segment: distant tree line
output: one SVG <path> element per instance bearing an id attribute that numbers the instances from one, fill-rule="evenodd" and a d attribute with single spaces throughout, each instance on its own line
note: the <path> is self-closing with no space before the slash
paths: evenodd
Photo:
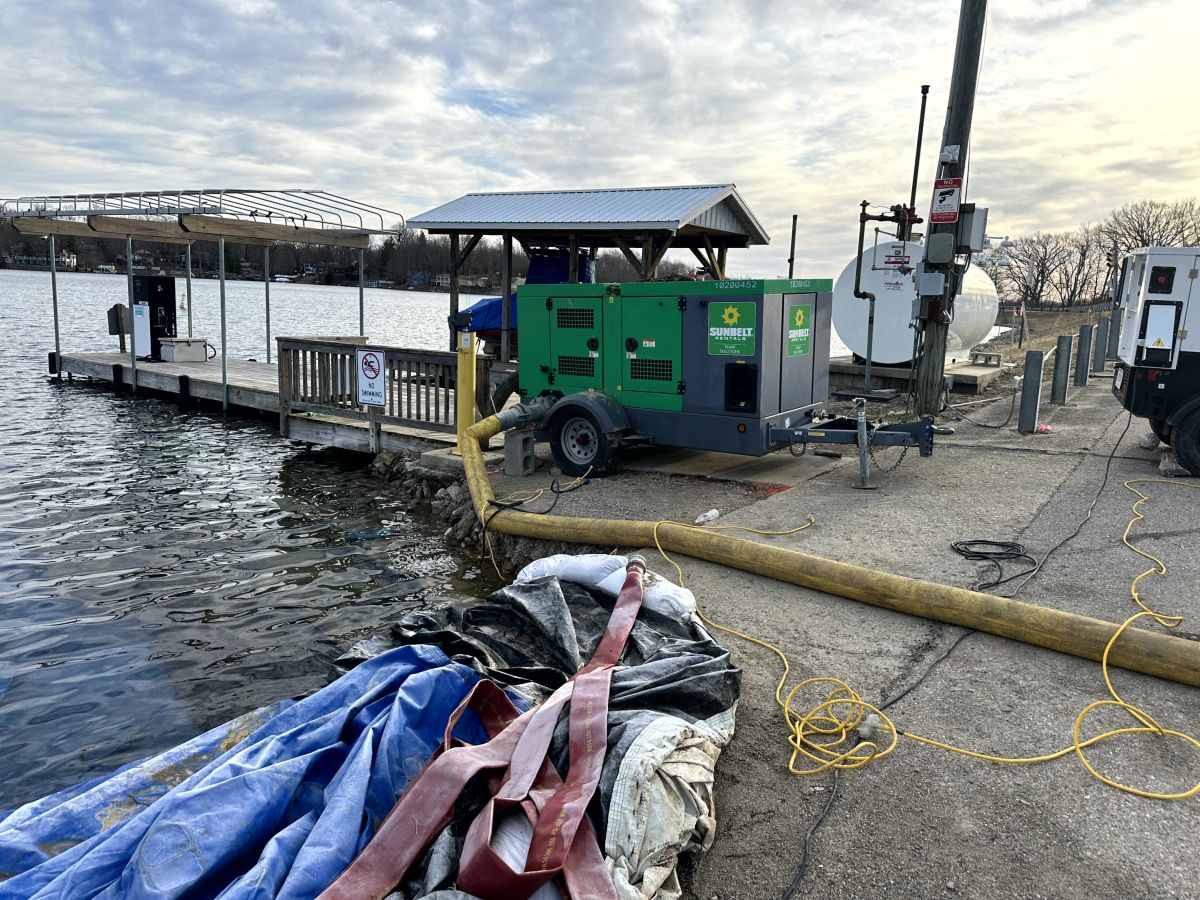
<path id="1" fill-rule="evenodd" d="M 1031 305 L 1082 306 L 1106 300 L 1114 288 L 1111 265 L 1114 249 L 1117 258 L 1132 249 L 1145 246 L 1188 246 L 1200 244 L 1200 203 L 1192 199 L 1171 202 L 1141 201 L 1120 206 L 1099 224 L 1085 224 L 1074 230 L 1055 232 L 1040 232 L 1016 238 L 1009 247 L 995 247 L 974 260 L 994 281 L 1002 301 Z"/>
<path id="2" fill-rule="evenodd" d="M 389 280 L 401 286 L 433 286 L 437 276 L 450 273 L 449 237 L 408 230 L 373 242 L 364 255 L 365 277 L 370 280 Z M 271 247 L 270 264 L 272 274 L 301 274 L 309 270 L 328 283 L 351 282 L 357 279 L 357 250 L 319 245 L 276 243 Z M 125 240 L 65 236 L 57 238 L 57 249 L 75 254 L 79 269 L 90 270 L 102 265 L 125 266 Z M 473 250 L 460 272 L 461 279 L 478 281 L 481 287 L 499 287 L 504 249 L 499 238 L 483 238 Z M 167 271 L 181 271 L 184 266 L 184 248 L 179 245 L 139 241 L 135 243 L 135 269 L 149 266 Z M 226 273 L 232 276 L 261 277 L 262 247 L 226 241 Z M 595 261 L 597 281 L 631 281 L 641 276 L 618 250 L 600 250 Z M 46 255 L 46 239 L 0 231 L 0 255 L 11 257 L 37 257 Z M 217 243 L 198 241 L 193 244 L 192 259 L 193 271 L 201 275 L 218 270 Z M 678 259 L 665 259 L 657 272 L 659 278 L 693 272 L 696 267 Z M 513 278 L 528 274 L 529 258 L 519 245 L 513 245 Z"/>

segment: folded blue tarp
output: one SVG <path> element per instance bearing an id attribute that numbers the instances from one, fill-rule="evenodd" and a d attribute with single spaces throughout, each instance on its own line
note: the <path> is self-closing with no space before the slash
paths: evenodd
<path id="1" fill-rule="evenodd" d="M 448 718 L 481 676 L 428 645 L 409 645 L 368 660 L 317 693 L 297 702 L 285 701 L 211 731 L 182 746 L 107 776 L 21 807 L 0 821 L 0 880 L 0 900 L 34 898 L 171 898 L 175 897 L 286 898 L 316 896 L 354 858 L 441 741 Z M 454 735 L 471 744 L 487 740 L 475 714 L 466 713 Z"/>

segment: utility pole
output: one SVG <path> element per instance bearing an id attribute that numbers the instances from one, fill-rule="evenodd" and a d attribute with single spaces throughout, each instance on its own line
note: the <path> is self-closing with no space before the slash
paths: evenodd
<path id="1" fill-rule="evenodd" d="M 925 277 L 921 286 L 921 325 L 922 344 L 916 390 L 916 408 L 919 415 L 931 415 L 940 411 L 947 335 L 952 306 L 964 269 L 955 263 L 958 225 L 956 212 L 954 221 L 940 223 L 936 211 L 931 211 L 929 233 L 926 243 Z M 962 179 L 965 174 L 987 4 L 985 0 L 962 0 L 949 100 L 939 158 L 938 180 Z M 958 203 L 964 199 L 960 191 Z"/>

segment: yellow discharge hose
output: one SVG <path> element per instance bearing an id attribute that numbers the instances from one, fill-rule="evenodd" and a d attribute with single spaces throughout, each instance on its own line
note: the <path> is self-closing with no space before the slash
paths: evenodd
<path id="1" fill-rule="evenodd" d="M 1148 575 L 1167 576 L 1167 565 L 1154 555 L 1135 546 L 1128 540 L 1136 523 L 1144 519 L 1140 506 L 1150 498 L 1134 484 L 1164 484 L 1187 489 L 1200 489 L 1200 485 L 1156 479 L 1133 479 L 1123 484 L 1138 496 L 1122 538 L 1124 546 L 1155 564 L 1131 580 L 1131 597 L 1142 608 L 1118 626 L 1105 646 L 1101 662 L 1104 679 L 1110 698 L 1088 703 L 1075 718 L 1071 746 L 1047 754 L 1023 757 L 1004 757 L 974 751 L 900 730 L 881 708 L 865 701 L 847 684 L 838 678 L 820 677 L 803 680 L 782 696 L 792 668 L 786 654 L 773 644 L 711 620 L 698 610 L 700 617 L 708 625 L 769 650 L 781 660 L 783 669 L 773 697 L 785 717 L 792 751 L 787 770 L 794 775 L 815 775 L 830 769 L 855 769 L 895 751 L 900 737 L 981 761 L 1012 765 L 1026 765 L 1053 761 L 1074 753 L 1089 774 L 1106 785 L 1140 797 L 1161 800 L 1187 799 L 1200 794 L 1200 780 L 1187 790 L 1171 792 L 1145 790 L 1109 778 L 1095 768 L 1084 751 L 1095 744 L 1128 734 L 1145 734 L 1180 739 L 1200 751 L 1200 741 L 1192 735 L 1160 725 L 1149 713 L 1125 701 L 1116 691 L 1107 666 L 1114 646 L 1134 621 L 1147 616 L 1165 628 L 1177 627 L 1184 618 L 1153 611 L 1141 597 L 1137 586 Z M 1083 723 L 1095 710 L 1115 707 L 1127 713 L 1139 724 L 1110 730 L 1085 739 L 1081 737 Z M 824 701 L 805 712 L 798 712 L 793 703 L 800 692 L 813 685 L 834 685 Z M 655 544 L 662 557 L 675 568 L 681 586 L 684 582 L 683 569 L 665 553 L 657 534 L 662 522 L 655 524 Z M 875 740 L 877 731 L 888 738 L 884 747 Z M 810 763 L 798 766 L 801 755 Z"/>
<path id="2" fill-rule="evenodd" d="M 1200 643 L 1010 599 L 879 571 L 679 523 L 602 519 L 535 514 L 492 506 L 494 496 L 479 445 L 506 427 L 495 414 L 465 430 L 460 447 L 465 475 L 477 516 L 487 527 L 506 534 L 543 539 L 638 548 L 651 546 L 876 606 L 981 631 L 1138 672 L 1200 687 Z M 1120 628 L 1120 643 L 1114 641 Z M 823 727 L 836 728 L 828 721 Z"/>

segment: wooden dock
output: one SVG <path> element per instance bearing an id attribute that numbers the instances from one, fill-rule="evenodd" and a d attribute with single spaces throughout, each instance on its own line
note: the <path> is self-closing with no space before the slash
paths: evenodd
<path id="1" fill-rule="evenodd" d="M 281 434 L 290 439 L 363 452 L 425 450 L 454 445 L 457 431 L 455 389 L 457 359 L 455 353 L 372 346 L 386 358 L 387 394 L 384 407 L 361 407 L 355 399 L 354 350 L 366 342 L 351 338 L 279 338 L 279 362 L 271 364 L 228 359 L 227 398 L 223 397 L 221 358 L 201 362 L 137 362 L 137 388 L 188 403 L 197 401 L 221 406 L 225 398 L 230 409 L 276 417 Z M 113 352 L 70 352 L 61 354 L 60 367 L 65 376 L 109 383 L 119 390 L 130 390 L 132 371 L 128 354 Z M 493 369 L 491 361 L 480 357 L 476 375 L 484 389 L 477 392 L 477 402 L 487 403 L 489 378 L 501 376 L 508 367 Z"/>

